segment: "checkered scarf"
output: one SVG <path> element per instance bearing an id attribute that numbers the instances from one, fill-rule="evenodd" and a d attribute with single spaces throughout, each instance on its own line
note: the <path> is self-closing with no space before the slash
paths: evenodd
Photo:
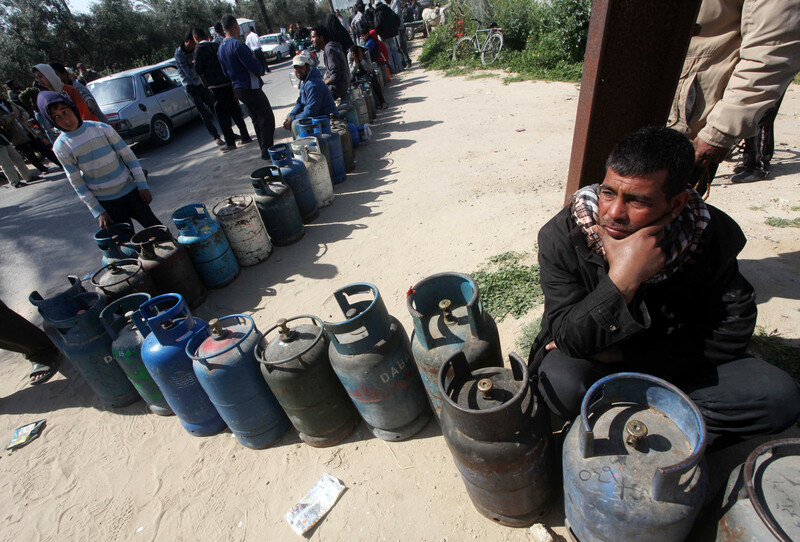
<path id="1" fill-rule="evenodd" d="M 645 283 L 655 283 L 664 280 L 680 269 L 684 265 L 692 261 L 694 254 L 698 252 L 700 238 L 710 221 L 710 214 L 701 196 L 694 190 L 690 188 L 690 198 L 680 215 L 665 227 L 663 245 L 666 255 L 666 263 L 660 272 L 648 279 Z M 571 214 L 576 224 L 580 226 L 587 239 L 588 247 L 605 258 L 605 252 L 601 238 L 590 229 L 598 223 L 598 201 L 597 190 L 599 185 L 595 184 L 580 189 L 572 195 Z"/>

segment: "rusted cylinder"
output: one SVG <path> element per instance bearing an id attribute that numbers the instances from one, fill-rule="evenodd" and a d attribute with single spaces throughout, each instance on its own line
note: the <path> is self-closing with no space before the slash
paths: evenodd
<path id="1" fill-rule="evenodd" d="M 154 282 L 147 272 L 143 268 L 138 259 L 124 259 L 108 264 L 96 272 L 91 278 L 91 283 L 103 297 L 107 304 L 122 297 L 139 292 L 143 292 L 154 296 L 159 294 Z"/>
<path id="2" fill-rule="evenodd" d="M 241 266 L 252 266 L 265 260 L 272 254 L 272 244 L 260 215 L 252 197 L 248 195 L 238 195 L 226 198 L 215 206 L 212 212 L 224 231 L 236 259 Z"/>

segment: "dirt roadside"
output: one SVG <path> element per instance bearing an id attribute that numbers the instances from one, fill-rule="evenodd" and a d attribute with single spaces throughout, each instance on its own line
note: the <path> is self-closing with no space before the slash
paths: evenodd
<path id="1" fill-rule="evenodd" d="M 314 540 L 530 540 L 528 530 L 504 528 L 481 516 L 471 504 L 435 422 L 409 441 L 389 444 L 372 437 L 363 424 L 342 444 L 323 450 L 302 445 L 293 429 L 271 449 L 256 452 L 239 446 L 229 432 L 206 438 L 191 438 L 175 419 L 147 415 L 142 403 L 114 411 L 101 408 L 89 389 L 70 367 L 43 387 L 29 388 L 22 357 L 0 353 L 0 437 L 26 423 L 46 416 L 49 425 L 39 440 L 16 452 L 1 452 L 3 540 L 297 540 L 282 516 L 326 471 L 343 481 L 349 489 L 309 537 Z M 368 281 L 378 285 L 390 312 L 411 330 L 404 296 L 410 285 L 430 274 L 446 271 L 472 272 L 490 257 L 509 250 L 533 252 L 538 229 L 562 206 L 579 86 L 568 83 L 526 82 L 504 86 L 498 78 L 449 78 L 415 67 L 395 79 L 388 93 L 392 107 L 380 114 L 373 141 L 357 151 L 357 168 L 298 245 L 277 250 L 267 262 L 244 270 L 231 286 L 213 293 L 197 313 L 205 319 L 235 313 L 250 313 L 263 331 L 281 317 L 319 313 L 333 290 L 351 282 Z M 741 268 L 759 291 L 759 323 L 798 343 L 800 339 L 800 240 L 797 229 L 766 226 L 766 217 L 800 217 L 800 86 L 790 87 L 777 120 L 773 179 L 740 187 L 727 182 L 734 164 L 724 163 L 709 201 L 734 217 L 748 235 L 748 244 L 741 256 Z M 504 354 L 512 350 L 522 325 L 538 316 L 536 309 L 522 320 L 507 319 L 499 324 Z M 562 533 L 563 519 L 556 508 L 546 521 Z M 178 173 L 202 182 L 189 163 Z"/>

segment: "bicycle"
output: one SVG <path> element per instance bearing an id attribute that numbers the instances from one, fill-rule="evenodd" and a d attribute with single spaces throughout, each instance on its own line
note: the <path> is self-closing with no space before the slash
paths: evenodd
<path id="1" fill-rule="evenodd" d="M 463 61 L 468 59 L 472 54 L 480 54 L 482 64 L 487 65 L 492 63 L 498 58 L 503 46 L 503 29 L 493 26 L 489 28 L 478 28 L 471 37 L 463 37 L 457 41 L 454 47 L 452 59 L 455 61 Z M 479 25 L 483 26 L 483 22 L 473 18 Z"/>

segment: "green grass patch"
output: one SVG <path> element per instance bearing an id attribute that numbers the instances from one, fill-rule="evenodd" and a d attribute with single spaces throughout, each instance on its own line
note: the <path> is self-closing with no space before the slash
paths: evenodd
<path id="1" fill-rule="evenodd" d="M 781 336 L 777 329 L 768 332 L 763 326 L 756 326 L 755 332 L 751 340 L 750 346 L 750 350 L 759 357 L 786 371 L 796 380 L 800 380 L 800 348 L 794 346 L 786 339 Z"/>
<path id="2" fill-rule="evenodd" d="M 800 211 L 800 206 L 792 206 L 790 207 L 791 211 Z"/>
<path id="3" fill-rule="evenodd" d="M 444 76 L 449 77 L 469 75 L 473 73 L 474 69 L 470 67 L 456 67 L 452 68 L 449 68 L 444 71 Z"/>
<path id="4" fill-rule="evenodd" d="M 517 351 L 524 359 L 528 354 L 534 341 L 541 330 L 541 316 L 534 321 L 524 325 L 516 342 Z"/>
<path id="5" fill-rule="evenodd" d="M 525 260 L 531 256 L 526 253 L 506 252 L 490 258 L 488 262 L 471 275 L 477 282 L 480 290 L 483 306 L 497 321 L 501 321 L 509 315 L 516 319 L 525 315 L 533 308 L 543 302 L 543 295 L 540 283 L 539 266 L 535 264 L 526 264 Z"/>
<path id="6" fill-rule="evenodd" d="M 465 78 L 469 80 L 476 79 L 481 79 L 486 78 L 497 77 L 496 73 L 483 72 L 481 73 L 474 73 L 470 75 L 469 75 Z"/>
<path id="7" fill-rule="evenodd" d="M 800 217 L 792 219 L 788 219 L 776 217 L 769 217 L 765 220 L 765 224 L 773 227 L 784 228 L 792 227 L 793 228 L 800 228 Z"/>
<path id="8" fill-rule="evenodd" d="M 752 205 L 748 207 L 750 208 L 749 209 L 753 211 L 765 211 L 765 206 L 763 205 L 760 206 Z"/>

